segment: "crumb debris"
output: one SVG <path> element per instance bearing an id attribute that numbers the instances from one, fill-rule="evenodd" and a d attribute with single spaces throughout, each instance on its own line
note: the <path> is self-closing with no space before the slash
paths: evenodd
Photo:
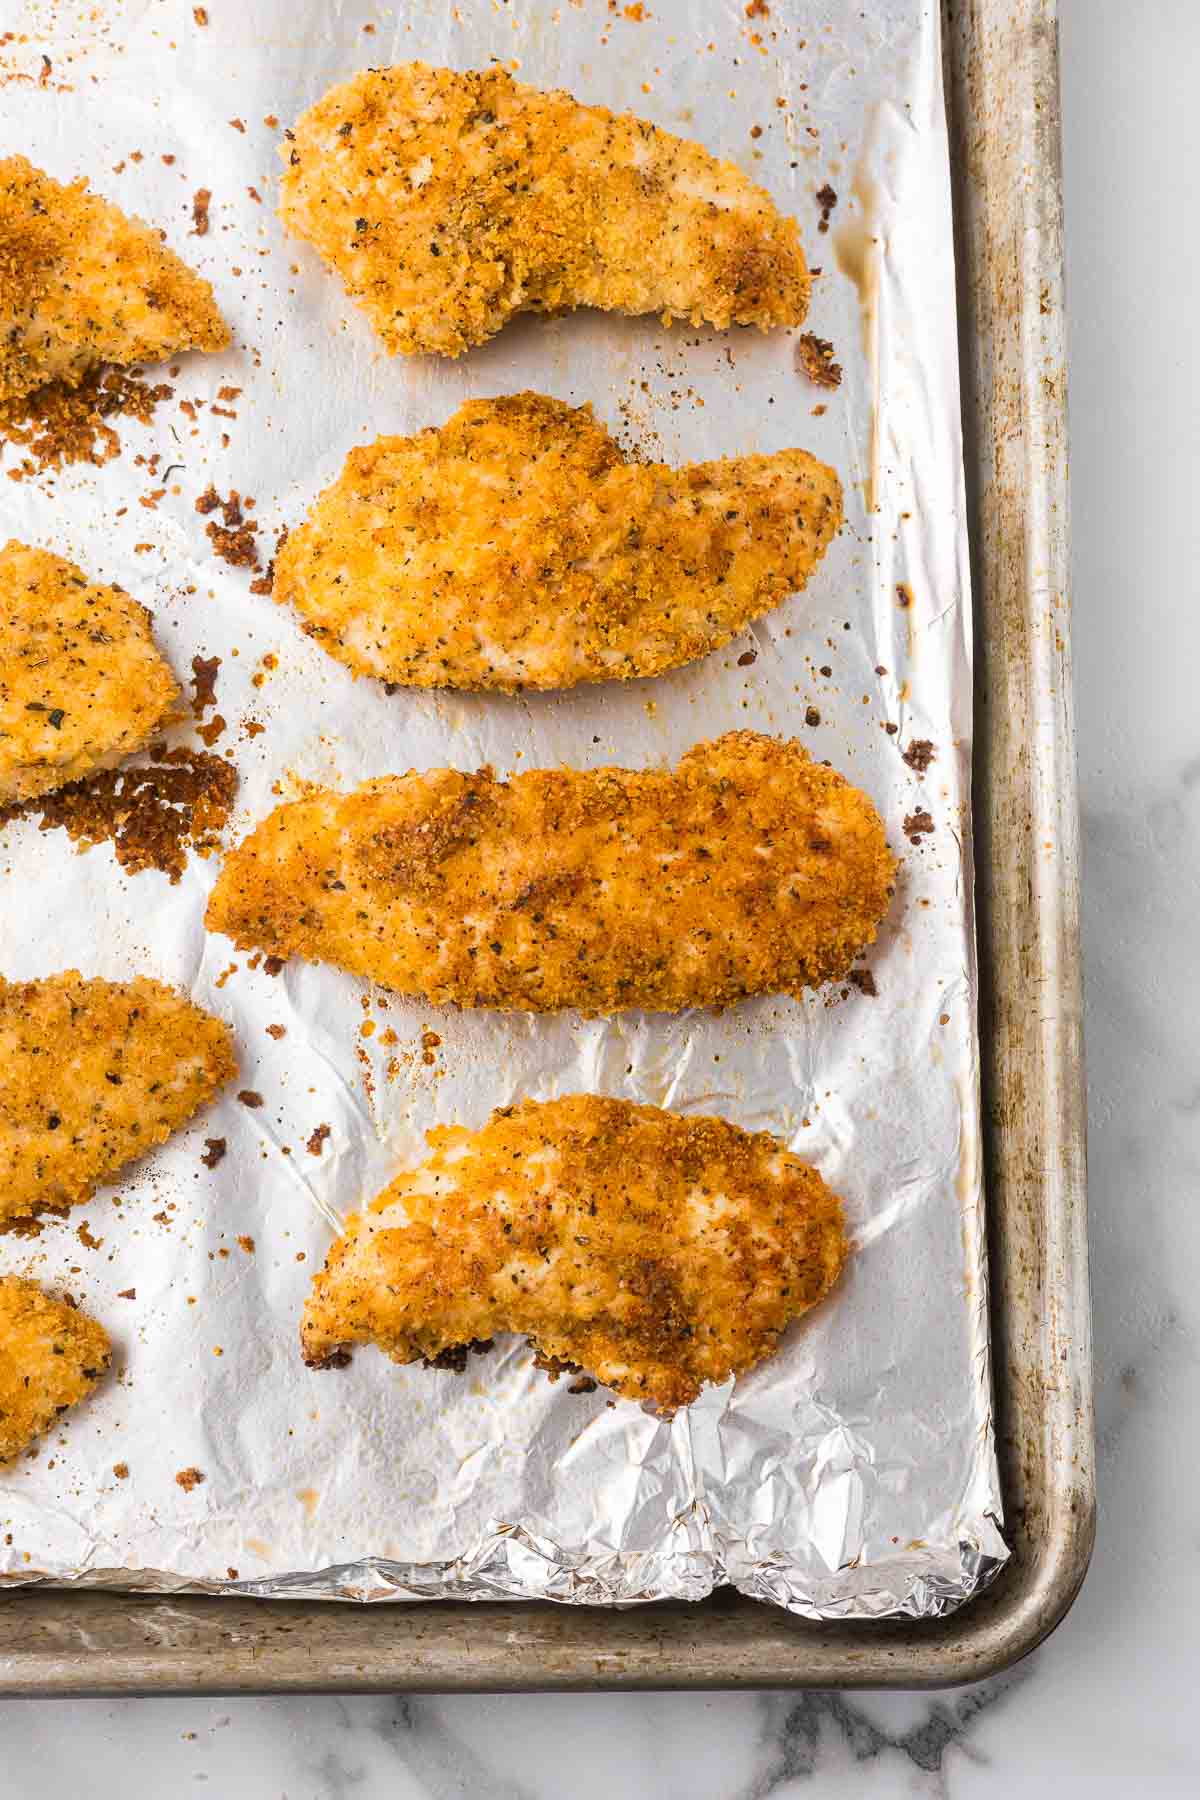
<path id="1" fill-rule="evenodd" d="M 209 209 L 212 201 L 212 191 L 202 187 L 195 191 L 192 204 L 193 224 L 191 235 L 202 237 L 208 234 L 210 227 Z"/>
<path id="2" fill-rule="evenodd" d="M 223 1138 L 205 1138 L 205 1150 L 200 1159 L 203 1165 L 211 1170 L 216 1168 L 226 1155 L 227 1149 L 227 1140 Z"/>
<path id="3" fill-rule="evenodd" d="M 209 752 L 184 749 L 167 750 L 162 742 L 151 747 L 148 764 L 106 770 L 20 804 L 0 809 L 0 828 L 14 818 L 39 816 L 40 830 L 62 828 L 83 848 L 111 841 L 118 864 L 132 874 L 154 869 L 167 875 L 174 886 L 181 879 L 189 851 L 205 857 L 217 848 L 232 808 L 238 777 L 233 765 Z"/>
<path id="4" fill-rule="evenodd" d="M 217 555 L 234 567 L 244 567 L 257 572 L 261 566 L 257 541 L 258 524 L 245 516 L 254 503 L 242 497 L 236 489 L 231 490 L 227 498 L 223 500 L 212 483 L 194 502 L 195 510 L 204 516 L 220 511 L 222 523 L 210 518 L 205 529 Z"/>
<path id="5" fill-rule="evenodd" d="M 122 1461 L 113 1465 L 112 1472 L 115 1478 L 119 1480 L 123 1480 L 128 1479 L 130 1473 L 128 1464 Z"/>
<path id="6" fill-rule="evenodd" d="M 915 773 L 924 774 L 936 757 L 936 751 L 932 742 L 927 739 L 912 740 L 902 754 L 902 759 Z"/>
<path id="7" fill-rule="evenodd" d="M 176 1484 L 189 1493 L 206 1480 L 205 1473 L 193 1466 L 178 1471 L 174 1477 Z"/>
<path id="8" fill-rule="evenodd" d="M 239 1090 L 237 1097 L 239 1102 L 249 1109 L 257 1109 L 262 1107 L 264 1103 L 262 1094 L 255 1090 Z"/>
<path id="9" fill-rule="evenodd" d="M 915 845 L 919 845 L 925 835 L 931 834 L 935 828 L 934 821 L 928 810 L 920 809 L 906 816 L 903 821 L 903 832 L 908 841 Z"/>
<path id="10" fill-rule="evenodd" d="M 192 705 L 193 716 L 198 720 L 202 719 L 206 709 L 216 704 L 216 678 L 221 662 L 221 657 L 204 658 L 196 655 L 191 658 L 192 673 L 191 684 L 195 690 Z"/>
<path id="11" fill-rule="evenodd" d="M 820 208 L 820 218 L 818 224 L 818 232 L 823 234 L 828 232 L 831 216 L 838 203 L 838 195 L 827 180 L 817 192 L 815 197 Z"/>
<path id="12" fill-rule="evenodd" d="M 851 969 L 847 980 L 866 997 L 874 998 L 878 996 L 878 990 L 872 971 L 865 969 Z"/>
<path id="13" fill-rule="evenodd" d="M 310 1156 L 321 1157 L 324 1145 L 331 1135 L 331 1126 L 326 1123 L 321 1123 L 315 1128 L 306 1141 L 306 1147 Z"/>
<path id="14" fill-rule="evenodd" d="M 841 385 L 843 371 L 842 366 L 833 359 L 833 344 L 813 333 L 803 333 L 798 340 L 796 348 L 796 364 L 814 384 L 824 388 L 835 389 Z"/>
<path id="15" fill-rule="evenodd" d="M 121 439 L 112 421 L 123 417 L 147 426 L 158 403 L 173 396 L 174 389 L 166 383 L 150 385 L 141 379 L 141 370 L 106 367 L 91 371 L 75 386 L 53 381 L 31 393 L 0 403 L 0 442 L 28 453 L 6 473 L 16 482 L 82 462 L 102 467 L 121 453 Z"/>

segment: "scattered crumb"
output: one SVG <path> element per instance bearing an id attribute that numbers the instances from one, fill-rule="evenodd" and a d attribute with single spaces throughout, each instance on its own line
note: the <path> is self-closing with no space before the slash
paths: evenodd
<path id="1" fill-rule="evenodd" d="M 833 389 L 839 387 L 842 379 L 842 366 L 833 359 L 833 344 L 811 333 L 805 333 L 797 340 L 796 357 L 797 366 L 818 386 Z"/>
<path id="2" fill-rule="evenodd" d="M 193 16 L 195 24 L 201 28 L 207 27 L 209 23 L 209 16 L 207 8 L 203 6 L 197 6 L 193 8 Z"/>
<path id="3" fill-rule="evenodd" d="M 238 1245 L 246 1254 L 251 1255 L 255 1253 L 256 1246 L 254 1236 L 246 1235 L 239 1235 L 237 1239 Z"/>
<path id="4" fill-rule="evenodd" d="M 203 236 L 208 234 L 210 228 L 209 209 L 212 199 L 212 192 L 206 188 L 200 188 L 195 191 L 193 198 L 193 228 L 190 235 Z"/>
<path id="5" fill-rule="evenodd" d="M 222 524 L 210 519 L 205 530 L 213 545 L 215 553 L 232 566 L 249 568 L 256 571 L 261 567 L 256 540 L 258 525 L 245 517 L 245 510 L 251 505 L 234 488 L 224 501 L 212 483 L 194 502 L 195 510 L 204 515 L 220 510 Z"/>
<path id="6" fill-rule="evenodd" d="M 175 1483 L 187 1492 L 191 1492 L 206 1479 L 204 1473 L 195 1467 L 188 1467 L 176 1473 L 175 1478 Z"/>
<path id="7" fill-rule="evenodd" d="M 277 1023 L 269 1023 L 265 1028 L 268 1035 L 278 1041 L 287 1035 L 287 1029 L 284 1025 Z"/>
<path id="8" fill-rule="evenodd" d="M 872 972 L 868 969 L 852 969 L 849 974 L 848 979 L 864 996 L 875 998 L 878 994 L 878 989 Z"/>
<path id="9" fill-rule="evenodd" d="M 817 192 L 815 197 L 821 210 L 818 226 L 818 232 L 823 233 L 828 232 L 831 215 L 838 202 L 838 196 L 827 181 Z"/>
<path id="10" fill-rule="evenodd" d="M 262 1094 L 254 1090 L 239 1090 L 237 1097 L 240 1102 L 249 1109 L 257 1109 L 262 1107 L 264 1103 Z"/>
<path id="11" fill-rule="evenodd" d="M 923 836 L 933 832 L 935 828 L 933 818 L 927 810 L 922 809 L 907 815 L 903 821 L 903 832 L 907 839 L 915 845 L 919 845 Z"/>
<path id="12" fill-rule="evenodd" d="M 204 857 L 216 848 L 230 813 L 238 779 L 233 765 L 206 751 L 170 750 L 160 743 L 151 747 L 149 764 L 106 770 L 15 806 L 0 809 L 0 828 L 12 818 L 40 816 L 40 830 L 62 827 L 83 848 L 111 841 L 118 864 L 132 874 L 153 869 L 168 875 L 173 886 L 181 879 L 189 849 Z"/>
<path id="13" fill-rule="evenodd" d="M 911 769 L 920 774 L 925 773 L 936 757 L 935 747 L 929 739 L 919 739 L 912 741 L 902 753 L 902 759 Z"/>
<path id="14" fill-rule="evenodd" d="M 319 1158 L 322 1154 L 324 1145 L 331 1134 L 331 1127 L 326 1123 L 322 1123 L 315 1128 L 307 1140 L 306 1145 L 309 1154 Z"/>
<path id="15" fill-rule="evenodd" d="M 124 1480 L 129 1478 L 129 1468 L 128 1464 L 122 1461 L 113 1465 L 112 1474 L 119 1480 Z"/>
<path id="16" fill-rule="evenodd" d="M 132 1300 L 136 1300 L 136 1288 L 131 1288 L 118 1291 L 117 1297 Z"/>
<path id="17" fill-rule="evenodd" d="M 174 391 L 168 384 L 146 385 L 137 369 L 102 368 L 90 372 L 74 388 L 56 381 L 23 396 L 0 403 L 0 441 L 29 452 L 21 461 L 7 472 L 11 480 L 21 480 L 83 461 L 101 467 L 121 453 L 121 440 L 111 421 L 123 417 L 148 425 L 159 402 L 172 396 Z"/>
<path id="18" fill-rule="evenodd" d="M 221 657 L 203 658 L 197 655 L 191 659 L 192 672 L 191 683 L 195 691 L 192 706 L 193 716 L 199 721 L 207 708 L 216 704 L 215 683 L 221 661 Z"/>
<path id="19" fill-rule="evenodd" d="M 205 1138 L 205 1150 L 200 1159 L 203 1165 L 211 1170 L 216 1168 L 226 1154 L 228 1141 L 224 1138 Z"/>
<path id="20" fill-rule="evenodd" d="M 897 601 L 900 607 L 907 610 L 913 603 L 913 594 L 910 584 L 906 582 L 901 582 L 896 584 Z"/>
<path id="21" fill-rule="evenodd" d="M 805 724 L 812 728 L 818 727 L 821 722 L 821 716 L 819 710 L 814 706 L 808 705 L 805 711 Z"/>

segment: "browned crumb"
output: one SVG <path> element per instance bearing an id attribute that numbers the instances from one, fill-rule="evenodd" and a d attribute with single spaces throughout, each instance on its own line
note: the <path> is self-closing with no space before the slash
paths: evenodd
<path id="1" fill-rule="evenodd" d="M 878 994 L 878 989 L 872 972 L 868 969 L 854 969 L 849 972 L 848 979 L 864 996 L 875 998 Z"/>
<path id="2" fill-rule="evenodd" d="M 903 761 L 918 774 L 924 774 L 936 757 L 936 751 L 932 742 L 927 739 L 912 740 L 902 754 Z"/>
<path id="3" fill-rule="evenodd" d="M 211 190 L 202 187 L 197 189 L 193 197 L 193 229 L 191 235 L 202 236 L 207 235 L 210 229 L 209 210 L 212 198 Z"/>
<path id="4" fill-rule="evenodd" d="M 128 1464 L 122 1461 L 113 1465 L 112 1474 L 119 1480 L 123 1480 L 128 1479 L 130 1473 Z"/>
<path id="5" fill-rule="evenodd" d="M 249 1235 L 239 1235 L 237 1239 L 240 1248 L 247 1254 L 254 1254 L 256 1248 L 255 1239 Z"/>
<path id="6" fill-rule="evenodd" d="M 276 1023 L 270 1023 L 265 1028 L 266 1032 L 274 1039 L 279 1040 L 286 1036 L 287 1029 L 284 1025 Z"/>
<path id="7" fill-rule="evenodd" d="M 80 1243 L 86 1248 L 95 1250 L 102 1247 L 104 1240 L 94 1236 L 87 1221 L 83 1221 L 77 1228 L 76 1235 Z"/>
<path id="8" fill-rule="evenodd" d="M 833 346 L 831 342 L 823 339 L 812 333 L 805 333 L 797 340 L 796 355 L 797 363 L 812 382 L 821 387 L 834 389 L 840 386 L 843 371 L 840 364 L 833 360 Z"/>
<path id="9" fill-rule="evenodd" d="M 923 836 L 933 832 L 935 828 L 933 818 L 927 810 L 922 809 L 907 815 L 903 821 L 903 831 L 907 839 L 915 845 L 919 845 Z"/>
<path id="10" fill-rule="evenodd" d="M 257 1109 L 262 1107 L 264 1103 L 262 1094 L 254 1090 L 240 1090 L 237 1096 L 238 1100 L 249 1109 Z"/>
<path id="11" fill-rule="evenodd" d="M 306 1148 L 311 1155 L 318 1157 L 322 1155 L 324 1144 L 331 1134 L 331 1128 L 326 1122 L 317 1126 L 307 1140 Z"/>
<path id="12" fill-rule="evenodd" d="M 766 18 L 770 16 L 770 10 L 767 0 L 748 0 L 745 9 L 745 16 L 750 19 L 759 18 Z"/>
<path id="13" fill-rule="evenodd" d="M 913 594 L 910 584 L 906 582 L 896 583 L 896 592 L 898 605 L 903 609 L 908 610 L 913 605 Z"/>
<path id="14" fill-rule="evenodd" d="M 203 658 L 197 655 L 192 658 L 191 665 L 193 673 L 191 683 L 195 691 L 192 706 L 193 715 L 199 721 L 207 708 L 216 704 L 215 683 L 221 661 L 221 657 Z"/>
<path id="15" fill-rule="evenodd" d="M 827 181 L 817 192 L 815 197 L 821 210 L 821 214 L 818 226 L 818 231 L 825 234 L 828 230 L 831 215 L 838 202 L 838 196 Z"/>
<path id="16" fill-rule="evenodd" d="M 177 1472 L 174 1479 L 177 1485 L 189 1493 L 205 1481 L 206 1477 L 203 1472 L 194 1466 L 183 1469 Z"/>
<path id="17" fill-rule="evenodd" d="M 160 744 L 151 747 L 149 765 L 105 771 L 26 802 L 23 806 L 0 809 L 0 826 L 14 818 L 40 816 L 40 829 L 64 828 L 73 840 L 87 847 L 110 840 L 118 863 L 131 874 L 153 869 L 168 875 L 173 885 L 181 879 L 189 850 L 205 857 L 215 849 L 231 812 L 238 776 L 232 764 L 208 752 L 183 749 L 167 750 Z"/>
<path id="18" fill-rule="evenodd" d="M 819 711 L 815 706 L 810 705 L 806 707 L 805 716 L 805 725 L 811 728 L 815 728 L 819 726 L 821 722 L 821 715 Z"/>
<path id="19" fill-rule="evenodd" d="M 205 1138 L 205 1150 L 200 1159 L 203 1165 L 210 1169 L 215 1169 L 224 1157 L 227 1150 L 227 1142 L 225 1138 Z"/>
<path id="20" fill-rule="evenodd" d="M 426 1029 L 421 1033 L 422 1059 L 424 1064 L 431 1066 L 435 1063 L 436 1059 L 434 1052 L 442 1043 L 440 1036 L 431 1030 Z"/>
<path id="21" fill-rule="evenodd" d="M 210 519 L 205 530 L 213 545 L 215 553 L 232 566 L 259 570 L 261 566 L 256 538 L 258 527 L 254 521 L 246 518 L 244 509 L 248 505 L 236 489 L 232 489 L 224 501 L 211 483 L 203 494 L 195 500 L 195 510 L 204 515 L 220 510 L 222 524 Z"/>
<path id="22" fill-rule="evenodd" d="M 173 396 L 174 389 L 166 383 L 147 385 L 137 369 L 97 368 L 84 375 L 76 387 L 54 381 L 22 396 L 0 402 L 0 440 L 28 453 L 8 474 L 16 481 L 81 462 L 103 465 L 121 453 L 121 439 L 111 420 L 124 418 L 148 425 L 158 403 Z"/>
<path id="23" fill-rule="evenodd" d="M 131 1287 L 127 1289 L 118 1291 L 118 1297 L 130 1300 L 137 1300 L 136 1288 Z"/>
<path id="24" fill-rule="evenodd" d="M 208 26 L 209 22 L 209 14 L 207 8 L 203 6 L 197 6 L 193 8 L 193 16 L 195 24 L 199 27 L 203 28 Z"/>

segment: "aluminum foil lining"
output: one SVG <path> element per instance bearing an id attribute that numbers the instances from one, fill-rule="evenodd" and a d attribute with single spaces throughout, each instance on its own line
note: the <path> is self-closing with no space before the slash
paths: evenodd
<path id="1" fill-rule="evenodd" d="M 1005 1559 L 990 1407 L 969 818 L 971 652 L 950 206 L 936 6 L 918 0 L 811 8 L 797 0 L 663 0 L 612 10 L 605 0 L 406 0 L 392 8 L 269 0 L 244 8 L 73 0 L 49 11 L 26 0 L 4 48 L 3 153 L 21 150 L 62 180 L 86 172 L 100 191 L 154 222 L 212 280 L 237 342 L 224 356 L 183 358 L 150 426 L 122 423 L 119 458 L 2 484 L 5 534 L 55 548 L 153 608 L 159 642 L 184 680 L 193 656 L 220 657 L 216 702 L 242 779 L 232 838 L 307 781 L 341 786 L 416 766 L 667 765 L 698 739 L 738 726 L 795 736 L 874 795 L 904 864 L 896 904 L 868 961 L 873 984 L 707 1012 L 594 1020 L 441 1013 L 298 962 L 273 975 L 200 926 L 216 863 L 193 858 L 178 886 L 23 821 L 0 835 L 0 971 L 22 979 L 70 967 L 118 979 L 143 971 L 184 986 L 236 1030 L 240 1082 L 142 1168 L 34 1241 L 0 1238 L 0 1266 L 69 1289 L 114 1335 L 120 1374 L 0 1481 L 0 1576 L 376 1600 L 534 1596 L 588 1604 L 702 1596 L 723 1582 L 812 1618 L 939 1614 L 965 1600 Z M 715 656 L 660 680 L 516 699 L 394 692 L 353 679 L 213 551 L 194 501 L 209 485 L 253 497 L 263 552 L 337 473 L 351 444 L 444 421 L 463 399 L 529 388 L 585 402 L 631 447 L 674 462 L 803 445 L 838 466 L 846 483 L 848 524 L 808 588 Z M 455 1376 L 359 1353 L 348 1371 L 307 1371 L 296 1348 L 299 1309 L 341 1213 L 382 1188 L 437 1122 L 483 1123 L 495 1106 L 586 1088 L 776 1132 L 844 1195 L 857 1249 L 838 1292 L 762 1367 L 665 1422 L 630 1404 L 552 1384 L 512 1338 Z M 644 116 L 734 159 L 799 219 L 817 278 L 809 323 L 845 368 L 839 389 L 816 388 L 797 366 L 797 333 L 719 333 L 591 314 L 519 322 L 460 362 L 389 360 L 312 251 L 284 237 L 273 211 L 280 127 L 358 67 L 415 57 L 465 68 L 501 58 L 523 79 Z M 193 235 L 196 190 L 210 191 L 208 234 Z M 200 1162 L 208 1137 L 227 1140 L 219 1167 Z"/>

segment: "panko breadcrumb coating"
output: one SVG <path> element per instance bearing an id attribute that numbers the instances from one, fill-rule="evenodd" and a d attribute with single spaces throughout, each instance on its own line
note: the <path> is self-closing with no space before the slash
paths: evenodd
<path id="1" fill-rule="evenodd" d="M 586 681 L 653 675 L 705 655 L 804 585 L 843 520 L 840 485 L 834 471 L 799 449 L 684 466 L 631 462 L 586 405 L 578 408 L 526 391 L 510 397 L 469 401 L 443 426 L 353 449 L 340 478 L 319 497 L 306 523 L 289 535 L 277 558 L 274 597 L 295 604 L 318 643 L 358 673 L 409 686 L 504 690 L 562 688 Z"/>
<path id="2" fill-rule="evenodd" d="M 102 1326 L 66 1301 L 46 1294 L 35 1282 L 12 1276 L 0 1276 L 0 1467 L 14 1459 L 53 1424 L 60 1415 L 91 1392 L 109 1364 L 111 1353 L 109 1338 Z"/>
<path id="3" fill-rule="evenodd" d="M 76 1206 L 184 1124 L 237 1070 L 228 1026 L 167 985 L 145 977 L 122 983 L 84 977 L 74 969 L 36 982 L 0 981 L 0 1222 Z"/>
<path id="4" fill-rule="evenodd" d="M 150 613 L 119 588 L 93 583 L 74 563 L 12 539 L 0 552 L 0 803 L 20 802 L 114 765 L 149 742 L 179 698 L 180 688 L 152 638 Z"/>
<path id="5" fill-rule="evenodd" d="M 469 775 L 448 768 L 375 780 L 346 795 L 329 792 L 279 807 L 228 857 L 210 899 L 206 923 L 242 948 L 329 962 L 392 989 L 443 1004 L 541 1011 L 570 1006 L 596 1015 L 632 1007 L 671 1011 L 764 993 L 792 994 L 843 975 L 873 938 L 892 891 L 896 865 L 870 799 L 794 743 L 737 731 L 688 751 L 674 771 L 537 769 L 500 782 L 489 767 Z"/>
<path id="6" fill-rule="evenodd" d="M 230 333 L 215 304 L 211 286 L 164 245 L 162 233 L 90 191 L 85 177 L 65 186 L 17 154 L 0 161 L 0 401 L 23 395 L 54 381 L 73 386 L 95 365 L 154 362 L 188 349 L 221 350 L 230 343 Z"/>
<path id="7" fill-rule="evenodd" d="M 516 82 L 499 66 L 467 74 L 414 62 L 364 72 L 329 91 L 300 118 L 282 145 L 281 217 L 289 230 L 311 242 L 365 312 L 389 352 L 459 354 L 491 337 L 519 311 L 559 312 L 581 306 L 715 325 L 793 326 L 806 316 L 810 281 L 795 221 L 781 216 L 770 196 L 732 164 L 643 120 Z"/>
<path id="8" fill-rule="evenodd" d="M 847 1254 L 840 1201 L 816 1172 L 766 1133 L 751 1135 L 716 1117 L 683 1117 L 654 1107 L 584 1094 L 501 1109 L 480 1132 L 446 1126 L 429 1132 L 430 1159 L 394 1182 L 363 1214 L 351 1214 L 305 1304 L 301 1333 L 303 1355 L 312 1364 L 344 1361 L 348 1346 L 372 1342 L 403 1364 L 507 1331 L 525 1334 L 544 1359 L 581 1369 L 628 1399 L 653 1401 L 664 1413 L 693 1401 L 704 1384 L 744 1373 L 772 1353 L 786 1325 L 824 1298 L 837 1279 Z"/>

